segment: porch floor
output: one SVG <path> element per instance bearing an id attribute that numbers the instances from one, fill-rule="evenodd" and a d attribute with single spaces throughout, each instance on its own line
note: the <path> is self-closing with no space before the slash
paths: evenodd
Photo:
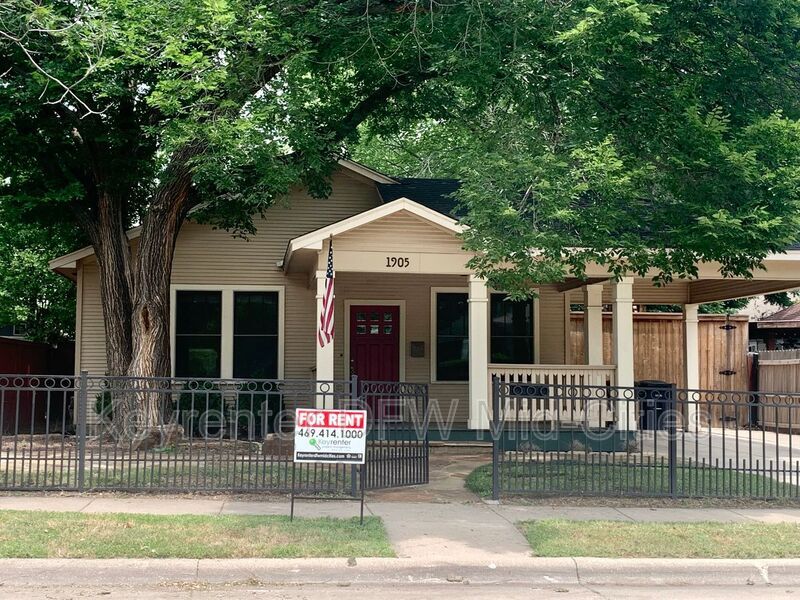
<path id="1" fill-rule="evenodd" d="M 370 501 L 387 502 L 469 503 L 480 502 L 480 498 L 465 487 L 465 478 L 477 467 L 491 462 L 492 450 L 490 446 L 457 445 L 441 445 L 432 443 L 430 447 L 429 474 L 429 484 L 418 486 L 373 491 L 369 493 Z"/>

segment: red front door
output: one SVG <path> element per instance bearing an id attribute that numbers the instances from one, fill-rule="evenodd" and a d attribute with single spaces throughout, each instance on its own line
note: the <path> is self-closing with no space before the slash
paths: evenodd
<path id="1" fill-rule="evenodd" d="M 373 381 L 399 381 L 400 376 L 399 369 L 399 306 L 363 305 L 351 305 L 350 310 L 350 365 L 351 373 L 357 375 L 360 380 Z"/>

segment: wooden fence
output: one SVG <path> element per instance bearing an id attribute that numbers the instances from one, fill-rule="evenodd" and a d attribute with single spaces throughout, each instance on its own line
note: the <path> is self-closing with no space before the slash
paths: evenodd
<path id="1" fill-rule="evenodd" d="M 776 395 L 769 400 L 777 408 L 761 412 L 760 421 L 764 425 L 786 430 L 797 430 L 800 419 L 800 406 L 793 403 L 796 398 L 782 397 L 781 394 L 796 393 L 800 390 L 800 350 L 761 351 L 758 355 L 758 385 L 759 391 Z"/>
<path id="2" fill-rule="evenodd" d="M 749 390 L 749 378 L 747 358 L 748 336 L 748 316 L 700 315 L 699 324 L 700 383 L 702 389 L 727 390 Z M 682 315 L 670 313 L 635 313 L 634 318 L 634 350 L 635 358 L 634 371 L 636 380 L 662 380 L 685 388 L 684 359 L 684 339 Z M 584 364 L 583 313 L 572 313 L 570 321 L 570 364 Z M 605 364 L 613 364 L 612 351 L 612 315 L 604 315 L 603 324 L 604 360 Z"/>

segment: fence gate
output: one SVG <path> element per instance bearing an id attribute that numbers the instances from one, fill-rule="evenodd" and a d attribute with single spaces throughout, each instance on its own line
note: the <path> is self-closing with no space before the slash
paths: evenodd
<path id="1" fill-rule="evenodd" d="M 372 421 L 367 447 L 364 489 L 373 490 L 423 484 L 429 482 L 428 397 L 428 388 L 426 384 L 396 382 L 354 381 L 358 391 L 359 404 L 367 407 Z"/>

